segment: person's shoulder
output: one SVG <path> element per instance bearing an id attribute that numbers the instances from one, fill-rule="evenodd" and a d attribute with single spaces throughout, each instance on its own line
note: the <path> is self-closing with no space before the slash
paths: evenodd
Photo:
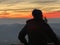
<path id="1" fill-rule="evenodd" d="M 44 19 L 42 23 L 46 25 L 48 25 L 48 22 L 45 22 Z"/>
<path id="2" fill-rule="evenodd" d="M 30 23 L 33 22 L 33 19 L 30 19 L 26 21 L 26 23 Z"/>

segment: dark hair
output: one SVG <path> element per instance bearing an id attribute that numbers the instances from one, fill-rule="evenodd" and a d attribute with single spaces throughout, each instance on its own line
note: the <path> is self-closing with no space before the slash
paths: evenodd
<path id="1" fill-rule="evenodd" d="M 42 11 L 38 9 L 34 9 L 32 12 L 32 16 L 35 18 L 43 18 Z"/>

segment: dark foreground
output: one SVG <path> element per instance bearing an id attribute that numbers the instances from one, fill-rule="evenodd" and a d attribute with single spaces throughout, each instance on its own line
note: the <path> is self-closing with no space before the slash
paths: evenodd
<path id="1" fill-rule="evenodd" d="M 25 45 L 23 44 L 8 44 L 11 45 Z M 48 43 L 48 45 L 54 45 L 54 43 Z"/>

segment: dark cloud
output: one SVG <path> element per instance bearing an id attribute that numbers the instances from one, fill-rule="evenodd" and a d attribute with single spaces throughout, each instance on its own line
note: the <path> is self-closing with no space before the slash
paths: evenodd
<path id="1" fill-rule="evenodd" d="M 33 10 L 34 9 L 36 8 L 33 8 L 29 7 L 31 8 L 27 8 L 15 9 L 0 9 L 0 11 L 9 11 L 20 12 L 29 12 Z"/>
<path id="2" fill-rule="evenodd" d="M 60 7 L 45 7 L 47 8 L 43 8 L 43 10 L 51 10 L 60 9 Z"/>
<path id="3" fill-rule="evenodd" d="M 24 0 L 0 0 L 0 4 L 6 4 L 8 6 L 14 6 L 15 4 L 25 2 Z"/>
<path id="4" fill-rule="evenodd" d="M 37 1 L 33 1 L 29 3 L 38 3 L 36 4 L 43 3 L 53 3 L 58 1 L 55 0 L 50 0 L 52 1 L 47 0 L 49 1 L 43 1 L 39 0 Z"/>
<path id="5" fill-rule="evenodd" d="M 24 2 L 23 0 L 0 0 L 0 4 L 13 4 L 17 3 Z"/>
<path id="6" fill-rule="evenodd" d="M 10 11 L 21 12 L 28 12 L 32 10 L 33 9 L 35 8 L 23 8 L 21 9 L 0 9 L 0 11 Z"/>
<path id="7" fill-rule="evenodd" d="M 5 1 L 7 0 L 0 0 L 0 4 L 1 3 Z"/>
<path id="8" fill-rule="evenodd" d="M 57 1 L 55 0 L 49 0 L 51 1 L 47 0 L 49 1 L 45 0 L 46 1 L 42 0 L 44 1 L 39 0 L 35 1 L 30 1 L 24 0 L 26 1 L 22 0 L 0 0 L 0 5 L 1 3 L 4 4 L 12 4 L 25 2 L 34 3 L 52 3 Z"/>

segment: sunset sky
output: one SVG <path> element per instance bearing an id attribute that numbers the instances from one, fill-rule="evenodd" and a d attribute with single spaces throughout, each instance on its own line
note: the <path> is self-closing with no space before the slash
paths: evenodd
<path id="1" fill-rule="evenodd" d="M 44 16 L 46 16 L 48 18 L 60 18 L 60 0 L 0 0 L 0 18 L 32 18 L 31 14 L 32 10 L 36 8 L 42 10 Z"/>

